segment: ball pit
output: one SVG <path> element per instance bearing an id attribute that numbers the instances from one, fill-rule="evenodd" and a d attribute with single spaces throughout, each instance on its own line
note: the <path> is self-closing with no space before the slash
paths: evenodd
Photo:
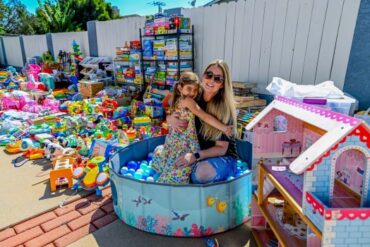
<path id="1" fill-rule="evenodd" d="M 148 176 L 146 180 L 135 178 L 137 171 L 132 174 L 129 168 L 123 168 L 123 175 L 121 174 L 122 164 L 134 167 L 134 163 L 128 161 L 143 161 L 147 159 L 147 154 L 153 151 L 156 146 L 164 143 L 165 137 L 156 137 L 135 143 L 118 151 L 110 160 L 110 173 L 113 204 L 115 212 L 122 221 L 131 226 L 144 231 L 162 235 L 185 237 L 200 237 L 226 231 L 243 223 L 248 219 L 250 211 L 249 206 L 252 194 L 251 190 L 252 172 L 246 172 L 238 177 L 224 182 L 202 185 L 191 184 L 187 185 L 170 185 L 153 182 L 155 178 Z M 249 153 L 250 147 L 240 142 L 238 146 L 238 152 L 244 157 L 243 161 L 250 163 L 245 154 Z M 141 175 L 145 174 L 145 162 L 136 163 L 136 167 L 142 170 Z"/>

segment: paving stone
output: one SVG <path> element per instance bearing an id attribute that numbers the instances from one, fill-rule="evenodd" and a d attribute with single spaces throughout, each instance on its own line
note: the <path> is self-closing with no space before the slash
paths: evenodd
<path id="1" fill-rule="evenodd" d="M 57 215 L 53 212 L 50 212 L 46 213 L 31 219 L 14 226 L 16 233 L 20 233 L 24 231 L 39 225 L 45 222 L 47 222 L 56 218 L 57 218 Z"/>
<path id="2" fill-rule="evenodd" d="M 81 214 L 80 213 L 76 211 L 73 211 L 69 213 L 58 217 L 52 220 L 45 223 L 41 224 L 41 228 L 46 232 L 53 230 L 53 229 L 58 227 L 71 221 L 81 216 Z"/>
<path id="3" fill-rule="evenodd" d="M 8 228 L 0 232 L 0 242 L 6 239 L 15 235 L 16 235 L 16 233 L 14 229 L 12 228 Z"/>
<path id="4" fill-rule="evenodd" d="M 92 222 L 106 215 L 106 213 L 100 209 L 97 210 L 92 212 L 91 212 L 76 219 L 72 221 L 67 224 L 72 231 L 74 231 L 79 228 Z"/>
<path id="5" fill-rule="evenodd" d="M 50 243 L 71 232 L 69 228 L 65 225 L 63 225 L 56 228 L 33 239 L 25 243 L 25 247 L 39 247 L 44 246 Z"/>
<path id="6" fill-rule="evenodd" d="M 4 241 L 0 242 L 0 246 L 3 247 L 10 247 L 17 246 L 35 238 L 43 234 L 44 233 L 40 227 L 38 226 L 35 227 L 30 229 L 16 235 L 12 237 L 8 238 Z"/>
<path id="7" fill-rule="evenodd" d="M 91 233 L 92 233 L 98 229 L 91 224 L 87 225 L 86 225 L 58 239 L 54 242 L 57 247 L 59 247 L 66 246 L 74 242 Z"/>

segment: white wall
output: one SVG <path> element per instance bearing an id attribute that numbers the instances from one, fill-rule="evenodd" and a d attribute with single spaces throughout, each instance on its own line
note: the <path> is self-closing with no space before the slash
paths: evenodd
<path id="1" fill-rule="evenodd" d="M 83 31 L 85 32 L 75 32 L 57 33 L 53 33 L 52 36 L 53 47 L 55 58 L 58 54 L 60 50 L 65 51 L 71 52 L 73 51 L 72 46 L 72 41 L 74 40 L 80 45 L 80 49 L 84 56 L 88 56 L 89 54 L 89 48 L 88 35 L 87 31 Z"/>
<path id="2" fill-rule="evenodd" d="M 23 61 L 19 37 L 18 36 L 16 37 L 3 37 L 4 47 L 6 51 L 7 61 L 9 66 L 10 65 L 19 67 L 23 67 Z"/>
<path id="3" fill-rule="evenodd" d="M 115 48 L 124 45 L 125 41 L 138 40 L 139 38 L 139 28 L 144 28 L 145 17 L 130 17 L 127 18 L 116 20 L 100 22 L 96 22 L 96 28 L 98 47 L 98 52 L 99 56 L 108 56 L 115 57 Z"/>
<path id="4" fill-rule="evenodd" d="M 46 35 L 33 35 L 31 36 L 23 36 L 23 40 L 26 58 L 30 58 L 36 56 L 42 56 L 42 54 L 48 50 L 46 38 Z"/>
<path id="5" fill-rule="evenodd" d="M 236 2 L 225 3 L 208 7 L 202 7 L 183 10 L 184 15 L 190 17 L 195 29 L 196 71 L 201 72 L 209 62 L 218 57 L 227 61 L 231 69 L 233 79 L 248 82 L 256 82 L 261 92 L 275 75 L 300 84 L 316 84 L 326 80 L 334 80 L 339 89 L 343 87 L 360 0 L 240 0 Z"/>

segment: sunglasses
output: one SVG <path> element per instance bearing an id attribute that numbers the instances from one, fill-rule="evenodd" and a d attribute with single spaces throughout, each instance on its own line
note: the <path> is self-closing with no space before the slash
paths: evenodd
<path id="1" fill-rule="evenodd" d="M 211 80 L 212 78 L 214 82 L 218 84 L 224 83 L 224 78 L 222 76 L 218 75 L 214 75 L 212 71 L 206 71 L 204 74 L 205 78 Z"/>

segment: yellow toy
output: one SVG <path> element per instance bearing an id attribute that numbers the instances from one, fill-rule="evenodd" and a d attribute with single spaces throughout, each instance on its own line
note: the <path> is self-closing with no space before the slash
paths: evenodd
<path id="1" fill-rule="evenodd" d="M 81 101 L 75 101 L 77 102 L 70 103 L 68 106 L 68 112 L 70 116 L 74 116 L 79 114 L 82 113 L 83 109 L 83 102 Z"/>
<path id="2" fill-rule="evenodd" d="M 208 207 L 212 207 L 214 204 L 216 200 L 214 200 L 216 199 L 210 196 L 208 196 L 207 199 L 207 203 Z"/>

